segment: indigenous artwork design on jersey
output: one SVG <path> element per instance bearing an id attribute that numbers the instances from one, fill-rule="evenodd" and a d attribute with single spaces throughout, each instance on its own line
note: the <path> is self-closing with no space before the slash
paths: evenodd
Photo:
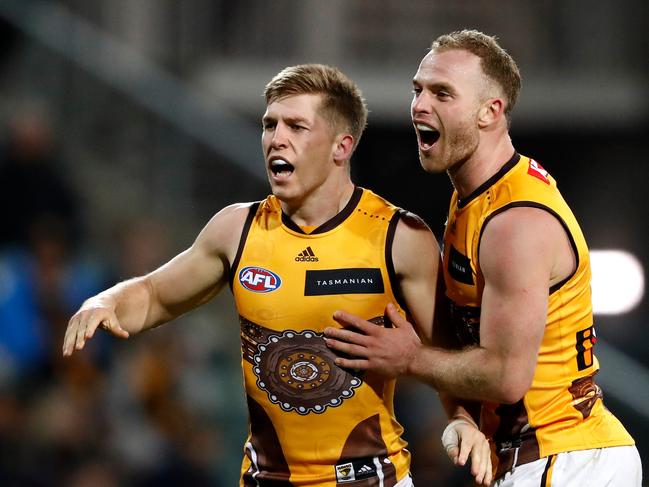
<path id="1" fill-rule="evenodd" d="M 279 405 L 284 411 L 295 411 L 300 414 L 323 413 L 327 407 L 341 406 L 343 400 L 353 396 L 355 388 L 361 386 L 362 380 L 334 364 L 335 355 L 325 346 L 322 334 L 309 331 L 298 332 L 286 331 L 279 335 L 271 335 L 267 343 L 258 347 L 259 351 L 254 358 L 255 365 L 252 370 L 258 378 L 257 385 L 268 393 L 270 401 Z"/>

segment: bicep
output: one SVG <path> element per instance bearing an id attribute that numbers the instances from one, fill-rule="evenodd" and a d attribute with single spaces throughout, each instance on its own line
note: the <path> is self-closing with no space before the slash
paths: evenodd
<path id="1" fill-rule="evenodd" d="M 217 294 L 228 280 L 229 264 L 233 259 L 246 215 L 248 210 L 240 205 L 226 208 L 213 217 L 201 232 L 191 247 L 178 255 L 148 276 L 154 305 L 165 320 L 173 318 L 208 301 Z"/>
<path id="2" fill-rule="evenodd" d="M 484 287 L 481 305 L 480 334 L 480 346 L 500 356 L 505 373 L 512 376 L 529 387 L 536 365 L 538 352 L 546 325 L 550 282 L 553 267 L 556 260 L 556 241 L 557 231 L 563 231 L 555 218 L 541 210 L 530 208 L 515 208 L 507 211 L 492 220 L 484 230 L 480 247 L 480 263 L 484 279 Z"/>
<path id="3" fill-rule="evenodd" d="M 177 316 L 197 306 L 206 302 L 221 289 L 226 279 L 226 272 L 224 262 L 217 256 L 209 254 L 194 245 L 177 256 L 150 275 L 150 281 L 154 297 L 154 302 L 171 317 Z"/>
<path id="4" fill-rule="evenodd" d="M 436 294 L 439 278 L 438 273 L 441 259 L 438 245 L 432 232 L 420 218 L 410 214 L 406 214 L 401 219 L 396 228 L 392 251 L 394 265 L 400 292 L 407 308 L 415 322 L 416 328 L 422 339 L 430 341 L 432 337 L 432 328 Z"/>

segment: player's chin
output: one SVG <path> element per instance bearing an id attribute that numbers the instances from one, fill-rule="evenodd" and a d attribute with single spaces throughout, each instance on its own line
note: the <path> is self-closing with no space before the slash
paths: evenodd
<path id="1" fill-rule="evenodd" d="M 272 194 L 278 198 L 282 200 L 289 200 L 293 197 L 291 189 L 287 183 L 283 182 L 278 182 L 271 180 L 270 182 L 271 190 Z"/>
<path id="2" fill-rule="evenodd" d="M 445 172 L 446 168 L 440 158 L 432 154 L 430 150 L 428 151 L 424 151 L 420 150 L 419 155 L 420 163 L 422 167 L 426 172 L 434 174 Z"/>
<path id="3" fill-rule="evenodd" d="M 420 150 L 419 153 L 419 158 L 421 167 L 427 172 L 432 173 L 436 172 L 433 165 L 430 157 L 425 153 Z"/>
<path id="4" fill-rule="evenodd" d="M 303 199 L 306 192 L 293 181 L 289 183 L 275 184 L 271 184 L 271 191 L 275 197 L 284 202 L 294 205 L 299 205 Z"/>

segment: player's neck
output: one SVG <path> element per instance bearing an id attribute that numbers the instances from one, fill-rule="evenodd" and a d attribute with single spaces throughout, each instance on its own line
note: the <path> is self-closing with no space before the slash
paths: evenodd
<path id="1" fill-rule="evenodd" d="M 481 144 L 471 156 L 458 167 L 453 169 L 448 172 L 450 178 L 460 198 L 466 198 L 499 171 L 502 167 L 513 155 L 515 150 L 508 134 L 504 137 L 502 137 L 494 144 Z"/>
<path id="2" fill-rule="evenodd" d="M 299 202 L 282 202 L 282 208 L 285 214 L 290 217 L 293 222 L 301 227 L 317 227 L 328 221 L 344 209 L 351 198 L 355 188 L 348 176 L 341 181 L 328 181 L 323 184 L 306 196 Z"/>

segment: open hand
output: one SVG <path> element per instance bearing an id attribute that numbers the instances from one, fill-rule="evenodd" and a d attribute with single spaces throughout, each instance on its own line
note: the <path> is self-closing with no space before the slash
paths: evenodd
<path id="1" fill-rule="evenodd" d="M 68 324 L 65 335 L 62 351 L 64 356 L 70 356 L 74 351 L 83 349 L 86 341 L 92 338 L 97 328 L 99 327 L 120 338 L 129 338 L 129 333 L 121 327 L 114 310 L 114 307 L 105 304 L 100 301 L 89 300 L 73 315 Z"/>
<path id="2" fill-rule="evenodd" d="M 388 377 L 395 377 L 407 373 L 409 363 L 421 345 L 421 341 L 412 325 L 399 314 L 394 305 L 388 304 L 386 308 L 386 316 L 393 324 L 392 328 L 382 327 L 351 314 L 341 311 L 336 311 L 332 317 L 342 325 L 342 329 L 330 327 L 325 329 L 325 342 L 330 349 L 351 356 L 351 358 L 338 357 L 335 361 L 336 365 L 345 368 L 360 370 L 370 370 Z"/>

